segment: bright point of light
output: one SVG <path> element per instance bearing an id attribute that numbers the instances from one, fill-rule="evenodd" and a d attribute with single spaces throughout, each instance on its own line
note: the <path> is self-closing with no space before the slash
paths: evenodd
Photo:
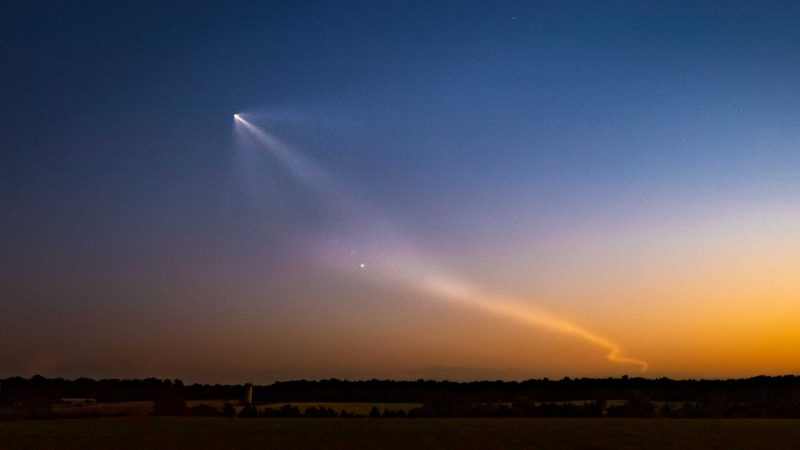
<path id="1" fill-rule="evenodd" d="M 361 268 L 365 268 L 367 266 L 363 263 L 361 263 L 360 266 Z"/>
<path id="2" fill-rule="evenodd" d="M 243 121 L 243 118 L 238 114 L 234 114 L 234 119 L 239 121 Z"/>

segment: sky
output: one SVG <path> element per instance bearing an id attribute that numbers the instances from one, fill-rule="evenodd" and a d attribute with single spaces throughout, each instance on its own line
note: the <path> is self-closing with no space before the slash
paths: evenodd
<path id="1" fill-rule="evenodd" d="M 621 375 L 720 378 L 800 372 L 800 77 L 800 5 L 796 2 L 611 1 L 427 2 L 133 2 L 126 4 L 10 1 L 0 9 L 0 376 L 170 377 L 192 382 L 259 382 L 302 378 L 511 379 Z"/>

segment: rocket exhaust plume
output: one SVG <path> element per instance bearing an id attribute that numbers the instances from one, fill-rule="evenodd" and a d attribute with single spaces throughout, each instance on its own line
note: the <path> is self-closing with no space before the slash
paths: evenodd
<path id="1" fill-rule="evenodd" d="M 255 140 L 265 148 L 288 169 L 297 180 L 304 184 L 311 185 L 318 188 L 320 183 L 328 181 L 324 174 L 307 162 L 295 151 L 270 134 L 257 127 L 248 121 L 240 114 L 235 114 L 234 118 L 239 125 L 245 128 Z"/>
<path id="2" fill-rule="evenodd" d="M 606 352 L 606 358 L 613 363 L 638 366 L 642 371 L 648 370 L 647 362 L 626 356 L 619 345 L 576 324 L 535 309 L 518 300 L 487 294 L 454 277 L 444 275 L 444 271 L 435 269 L 426 257 L 411 257 L 407 254 L 381 258 L 388 281 L 399 282 L 434 298 L 478 310 L 501 318 L 513 320 L 564 335 L 574 336 Z M 234 118 L 251 136 L 281 162 L 300 183 L 310 185 L 321 196 L 326 197 L 340 207 L 360 211 L 362 217 L 372 217 L 372 226 L 383 234 L 396 235 L 389 222 L 374 214 L 364 214 L 365 209 L 328 175 L 304 159 L 300 154 L 271 135 L 248 121 L 237 113 Z M 415 248 L 413 254 L 419 255 Z"/>
<path id="3" fill-rule="evenodd" d="M 576 336 L 607 351 L 606 358 L 612 362 L 639 366 L 643 372 L 648 369 L 648 364 L 644 361 L 637 359 L 623 356 L 621 348 L 616 344 L 579 326 L 567 321 L 533 309 L 522 304 L 518 301 L 486 295 L 457 280 L 439 277 L 429 277 L 422 286 L 428 291 L 437 295 L 441 298 L 478 309 L 497 316 L 511 319 L 549 330 L 557 333 Z"/>

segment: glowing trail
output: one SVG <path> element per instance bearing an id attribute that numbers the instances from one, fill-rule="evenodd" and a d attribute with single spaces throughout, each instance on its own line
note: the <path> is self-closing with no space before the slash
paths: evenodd
<path id="1" fill-rule="evenodd" d="M 240 114 L 235 114 L 234 117 L 238 126 L 244 127 L 251 135 L 255 139 L 275 156 L 281 163 L 285 165 L 300 182 L 318 189 L 324 188 L 321 184 L 330 185 L 330 180 L 324 174 L 324 173 L 306 161 L 295 151 L 273 136 L 257 127 L 248 121 Z"/>
<path id="2" fill-rule="evenodd" d="M 381 230 L 382 239 L 400 239 L 399 234 L 389 222 L 380 218 L 366 209 L 361 202 L 332 177 L 313 163 L 305 159 L 295 150 L 267 132 L 258 127 L 249 121 L 241 114 L 235 114 L 234 118 L 239 129 L 246 132 L 258 143 L 276 157 L 299 183 L 313 190 L 316 195 L 324 199 L 341 211 L 345 211 L 370 223 L 373 230 Z"/>
<path id="3" fill-rule="evenodd" d="M 443 271 L 432 271 L 426 258 L 417 258 L 407 254 L 381 257 L 387 278 L 394 282 L 401 281 L 419 291 L 443 301 L 447 301 L 482 311 L 496 316 L 521 322 L 562 334 L 574 336 L 606 351 L 606 357 L 610 362 L 639 366 L 643 372 L 649 365 L 644 361 L 623 355 L 622 349 L 617 344 L 582 327 L 565 320 L 534 309 L 516 300 L 486 294 L 453 277 L 442 275 Z M 322 171 L 307 162 L 295 151 L 237 114 L 235 120 L 285 165 L 297 180 L 314 188 L 318 194 L 331 198 L 332 187 L 335 194 L 333 199 L 341 206 L 354 210 L 363 210 L 343 189 Z M 372 224 L 380 229 L 391 228 L 387 221 L 380 221 L 372 214 Z M 360 268 L 365 269 L 365 265 L 360 263 Z M 420 254 L 415 249 L 412 254 Z"/>
<path id="4" fill-rule="evenodd" d="M 581 327 L 564 320 L 530 308 L 512 300 L 485 295 L 457 280 L 439 277 L 429 277 L 422 286 L 430 292 L 442 298 L 485 311 L 494 315 L 519 321 L 550 330 L 558 333 L 577 336 L 607 351 L 607 359 L 616 363 L 636 365 L 640 367 L 642 371 L 647 370 L 648 364 L 644 361 L 637 359 L 623 356 L 621 348 L 616 344 Z"/>

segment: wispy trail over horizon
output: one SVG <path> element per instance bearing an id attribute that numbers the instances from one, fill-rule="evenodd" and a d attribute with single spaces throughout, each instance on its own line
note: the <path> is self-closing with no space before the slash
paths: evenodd
<path id="1" fill-rule="evenodd" d="M 449 302 L 494 316 L 523 323 L 558 334 L 576 337 L 606 352 L 606 359 L 613 363 L 638 366 L 642 371 L 648 370 L 648 363 L 640 359 L 626 356 L 621 346 L 577 324 L 533 308 L 517 299 L 487 293 L 454 276 L 446 275 L 448 271 L 435 267 L 417 246 L 410 244 L 407 238 L 399 237 L 406 244 L 403 252 L 393 252 L 385 248 L 375 250 L 374 254 L 379 255 L 386 281 L 402 284 L 442 302 Z M 296 181 L 312 189 L 314 193 L 339 208 L 347 208 L 368 217 L 364 222 L 374 229 L 369 231 L 394 236 L 403 236 L 390 221 L 372 211 L 368 211 L 339 181 L 289 146 L 240 115 L 236 115 L 237 130 L 248 133 L 284 166 Z"/>

